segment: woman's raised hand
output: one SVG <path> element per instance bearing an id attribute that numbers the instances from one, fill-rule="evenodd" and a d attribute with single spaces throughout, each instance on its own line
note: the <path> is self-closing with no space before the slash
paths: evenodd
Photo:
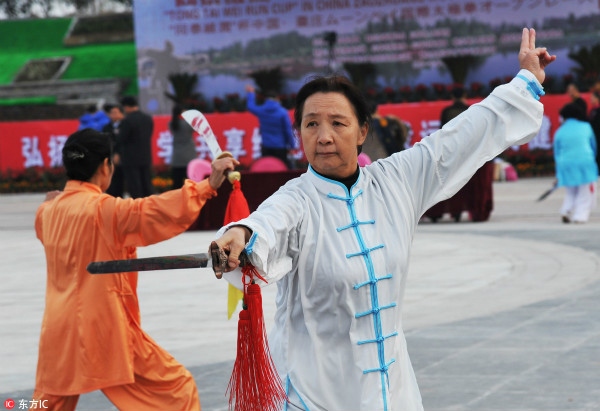
<path id="1" fill-rule="evenodd" d="M 522 40 L 518 57 L 521 70 L 522 69 L 526 69 L 535 75 L 540 84 L 542 84 L 545 78 L 545 67 L 557 59 L 555 55 L 550 55 L 545 47 L 540 47 L 536 48 L 535 43 L 536 34 L 534 29 L 530 29 L 524 28 L 522 32 Z"/>

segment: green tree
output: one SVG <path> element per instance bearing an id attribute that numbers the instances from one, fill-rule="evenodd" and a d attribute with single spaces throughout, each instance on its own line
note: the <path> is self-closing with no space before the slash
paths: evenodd
<path id="1" fill-rule="evenodd" d="M 197 105 L 201 98 L 201 94 L 194 91 L 198 80 L 197 74 L 181 73 L 177 73 L 168 75 L 168 78 L 173 90 L 173 94 L 166 92 L 163 94 L 176 103 L 185 107 Z"/>
<path id="2" fill-rule="evenodd" d="M 284 83 L 284 79 L 283 74 L 280 66 L 271 69 L 267 69 L 257 70 L 249 74 L 254 81 L 261 93 L 266 94 L 270 92 L 273 92 L 280 95 L 283 88 Z"/>
<path id="3" fill-rule="evenodd" d="M 454 83 L 464 84 L 469 71 L 481 65 L 485 61 L 484 57 L 472 55 L 459 55 L 446 57 L 441 59 L 450 73 Z"/>
<path id="4" fill-rule="evenodd" d="M 578 64 L 578 67 L 573 67 L 572 71 L 577 75 L 579 83 L 583 88 L 587 88 L 600 78 L 600 42 L 588 48 L 586 47 L 580 47 L 577 51 L 573 51 L 568 54 L 569 58 Z"/>
<path id="5" fill-rule="evenodd" d="M 48 17 L 50 11 L 55 0 L 0 0 L 0 10 L 9 18 L 34 17 L 34 7 L 37 5 L 42 12 L 44 17 Z"/>
<path id="6" fill-rule="evenodd" d="M 10 19 L 28 17 L 41 17 L 35 14 L 36 11 L 41 11 L 42 17 L 49 17 L 51 13 L 55 8 L 59 4 L 70 6 L 76 9 L 79 14 L 96 14 L 101 11 L 111 10 L 116 5 L 125 6 L 126 10 L 131 11 L 134 0 L 0 0 L 0 12 Z"/>
<path id="7" fill-rule="evenodd" d="M 363 91 L 370 87 L 375 85 L 376 67 L 373 63 L 368 62 L 366 63 L 344 63 L 343 66 L 352 81 L 357 87 Z"/>
<path id="8" fill-rule="evenodd" d="M 15 18 L 19 17 L 19 3 L 22 3 L 17 0 L 0 0 L 0 9 L 3 13 L 7 15 L 8 18 Z"/>

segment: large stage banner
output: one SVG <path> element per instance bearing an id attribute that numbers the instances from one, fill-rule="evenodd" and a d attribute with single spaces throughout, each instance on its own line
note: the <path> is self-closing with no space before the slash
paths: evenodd
<path id="1" fill-rule="evenodd" d="M 197 90 L 208 100 L 234 93 L 243 97 L 245 84 L 250 83 L 249 72 L 280 67 L 285 76 L 287 93 L 294 93 L 311 75 L 335 72 L 344 73 L 344 63 L 373 63 L 376 69 L 372 79 L 375 88 L 429 85 L 435 83 L 450 84 L 454 81 L 442 59 L 464 56 L 465 84 L 480 83 L 487 86 L 492 80 L 510 78 L 518 71 L 517 54 L 522 27 L 534 27 L 537 31 L 537 45 L 548 47 L 559 59 L 548 68 L 548 75 L 561 81 L 575 63 L 568 58 L 569 51 L 598 42 L 597 33 L 600 10 L 600 0 L 430 0 L 147 0 L 134 3 L 135 34 L 138 57 L 139 92 L 142 109 L 154 114 L 168 114 L 172 103 L 163 94 L 173 92 L 168 75 L 185 73 L 198 75 Z"/>

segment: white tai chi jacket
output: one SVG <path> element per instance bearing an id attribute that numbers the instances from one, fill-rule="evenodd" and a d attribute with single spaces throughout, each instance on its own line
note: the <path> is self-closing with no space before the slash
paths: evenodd
<path id="1" fill-rule="evenodd" d="M 246 249 L 252 262 L 269 283 L 278 283 L 275 325 L 269 336 L 270 351 L 290 398 L 286 409 L 325 410 L 355 410 L 416 411 L 424 408 L 409 357 L 402 328 L 402 307 L 412 239 L 421 215 L 432 206 L 456 193 L 485 162 L 493 158 L 511 145 L 522 144 L 535 136 L 541 126 L 543 107 L 530 93 L 524 80 L 515 77 L 510 84 L 497 87 L 488 97 L 409 149 L 360 169 L 360 176 L 349 192 L 343 184 L 318 175 L 311 167 L 306 173 L 283 186 L 247 218 L 237 223 L 247 226 L 253 233 Z M 241 273 L 237 270 L 224 275 L 232 284 L 240 286 Z M 530 72 L 522 70 L 520 74 L 539 84 Z M 226 226 L 216 235 L 222 236 Z"/>

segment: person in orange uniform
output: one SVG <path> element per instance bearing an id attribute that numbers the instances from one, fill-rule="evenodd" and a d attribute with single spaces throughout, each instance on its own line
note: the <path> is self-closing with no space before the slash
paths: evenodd
<path id="1" fill-rule="evenodd" d="M 44 246 L 47 264 L 47 280 L 46 301 L 39 346 L 39 354 L 33 403 L 47 410 L 74 411 L 80 394 L 100 389 L 119 410 L 200 410 L 198 391 L 191 373 L 155 342 L 141 328 L 137 291 L 137 273 L 105 275 L 90 275 L 85 269 L 90 261 L 136 258 L 136 248 L 169 239 L 185 231 L 196 218 L 205 202 L 216 194 L 216 189 L 223 183 L 225 170 L 232 170 L 238 163 L 234 158 L 225 158 L 214 161 L 210 178 L 197 182 L 187 180 L 181 189 L 138 199 L 115 198 L 103 192 L 109 187 L 113 171 L 110 135 L 86 128 L 71 135 L 65 143 L 62 154 L 68 180 L 63 192 L 50 194 L 37 210 L 35 222 L 36 234 Z"/>

